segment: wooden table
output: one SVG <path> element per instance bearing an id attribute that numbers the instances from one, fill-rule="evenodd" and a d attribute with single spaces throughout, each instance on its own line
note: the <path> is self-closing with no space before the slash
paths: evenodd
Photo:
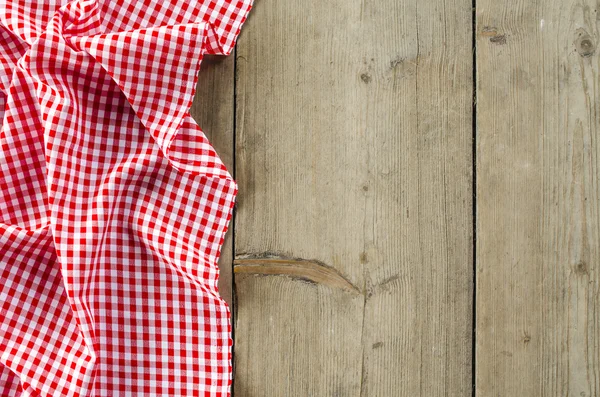
<path id="1" fill-rule="evenodd" d="M 600 48 L 600 5 L 590 0 L 515 1 L 511 0 L 313 0 L 257 0 L 231 58 L 204 60 L 193 114 L 234 175 L 240 189 L 235 213 L 221 257 L 221 293 L 232 306 L 235 344 L 234 396 L 362 396 L 495 396 L 508 397 L 549 396 L 600 397 Z"/>

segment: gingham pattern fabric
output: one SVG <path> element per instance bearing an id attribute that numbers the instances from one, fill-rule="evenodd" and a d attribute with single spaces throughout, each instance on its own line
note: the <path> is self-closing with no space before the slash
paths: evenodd
<path id="1" fill-rule="evenodd" d="M 218 259 L 233 209 L 238 186 L 189 113 L 203 54 L 230 54 L 253 0 L 90 0 L 27 2 L 20 0 L 0 0 L 0 299 L 0 396 L 229 396 L 231 384 L 231 329 L 229 308 L 218 292 Z"/>

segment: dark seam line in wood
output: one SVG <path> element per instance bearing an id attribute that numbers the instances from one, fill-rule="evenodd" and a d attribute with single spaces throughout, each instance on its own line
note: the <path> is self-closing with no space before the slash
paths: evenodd
<path id="1" fill-rule="evenodd" d="M 232 115 L 233 119 L 232 126 L 232 154 L 232 178 L 236 181 L 236 159 L 237 111 L 237 45 L 235 45 L 233 49 L 233 104 Z M 235 332 L 237 317 L 237 295 L 235 286 L 234 265 L 232 260 L 231 267 L 231 296 L 233 308 L 230 312 L 231 318 L 231 337 L 232 341 L 231 354 L 232 376 L 230 389 L 231 397 L 234 397 L 234 382 L 236 366 L 235 365 Z M 231 247 L 231 259 L 235 258 L 235 234 L 236 204 L 235 202 L 232 211 L 232 216 L 230 230 L 232 242 Z"/>
<path id="2" fill-rule="evenodd" d="M 473 72 L 472 79 L 472 87 L 473 91 L 472 96 L 472 172 L 472 239 L 473 282 L 472 286 L 473 290 L 472 295 L 472 323 L 471 366 L 472 388 L 472 397 L 476 397 L 476 320 L 477 274 L 476 250 L 477 232 L 476 228 L 477 216 L 477 171 L 476 167 L 477 155 L 477 61 L 477 50 L 476 45 L 477 33 L 476 0 L 472 0 L 472 68 Z"/>

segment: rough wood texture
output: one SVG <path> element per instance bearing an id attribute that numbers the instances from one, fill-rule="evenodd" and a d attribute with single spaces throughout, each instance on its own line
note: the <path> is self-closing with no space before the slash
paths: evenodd
<path id="1" fill-rule="evenodd" d="M 599 292 L 600 238 L 600 154 L 598 127 L 600 120 L 599 58 L 598 54 L 600 5 L 592 1 L 578 0 L 519 1 L 477 0 L 477 72 L 477 305 L 476 396 L 600 396 L 600 296 Z"/>
<path id="2" fill-rule="evenodd" d="M 264 2 L 257 0 L 238 42 L 237 59 L 236 177 L 240 185 L 235 228 L 235 281 L 236 303 L 234 392 L 236 396 L 465 396 L 471 392 L 472 272 L 472 88 L 471 1 L 323 0 Z"/>
<path id="3" fill-rule="evenodd" d="M 191 110 L 192 116 L 202 129 L 229 171 L 233 174 L 234 166 L 233 122 L 234 98 L 234 56 L 225 57 L 205 56 L 202 62 L 196 92 Z M 232 308 L 232 253 L 233 223 L 231 223 L 230 229 L 226 235 L 219 261 L 220 276 L 218 286 L 220 294 Z"/>

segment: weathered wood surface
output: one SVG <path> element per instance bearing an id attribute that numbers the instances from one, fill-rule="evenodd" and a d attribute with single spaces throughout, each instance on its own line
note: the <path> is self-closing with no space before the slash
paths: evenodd
<path id="1" fill-rule="evenodd" d="M 600 152 L 598 127 L 600 122 L 600 91 L 599 78 L 600 4 L 587 0 L 553 0 L 541 1 L 477 0 L 477 201 L 476 396 L 600 396 Z"/>
<path id="2" fill-rule="evenodd" d="M 233 56 L 226 57 L 206 56 L 202 62 L 198 80 L 197 88 L 191 110 L 192 116 L 202 129 L 221 159 L 232 174 L 234 169 L 234 146 L 233 142 L 234 132 L 234 68 L 235 64 Z M 231 229 L 234 223 L 230 223 L 230 229 L 226 235 L 219 260 L 220 273 L 218 286 L 220 295 L 225 299 L 233 312 L 232 285 L 232 245 L 233 233 Z"/>
<path id="3" fill-rule="evenodd" d="M 310 0 L 302 2 L 257 0 L 238 41 L 236 71 L 236 179 L 240 185 L 235 221 L 235 396 L 465 396 L 471 394 L 472 294 L 473 270 L 472 245 L 472 12 L 470 0 L 427 1 L 385 0 L 380 1 Z"/>

